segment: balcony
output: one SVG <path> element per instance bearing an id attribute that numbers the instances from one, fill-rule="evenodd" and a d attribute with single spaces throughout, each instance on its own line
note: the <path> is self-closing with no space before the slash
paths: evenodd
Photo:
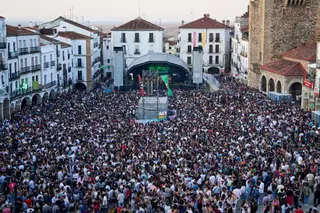
<path id="1" fill-rule="evenodd" d="M 57 67 L 57 71 L 58 71 L 62 70 L 62 64 L 59 63 Z"/>
<path id="2" fill-rule="evenodd" d="M 216 38 L 215 41 L 216 43 L 220 43 L 221 42 L 220 38 Z"/>
<path id="3" fill-rule="evenodd" d="M 20 90 L 14 90 L 16 91 L 12 91 L 10 95 L 10 98 L 13 99 L 20 96 L 21 94 Z"/>
<path id="4" fill-rule="evenodd" d="M 134 54 L 137 55 L 141 54 L 140 53 L 140 51 L 139 50 L 135 50 Z"/>
<path id="5" fill-rule="evenodd" d="M 53 81 L 44 85 L 44 88 L 47 89 L 54 87 L 56 85 L 56 81 Z"/>
<path id="6" fill-rule="evenodd" d="M 77 68 L 83 68 L 83 64 L 82 64 L 79 63 L 74 66 Z"/>
<path id="7" fill-rule="evenodd" d="M 192 52 L 193 51 L 188 49 L 187 52 L 187 53 L 191 54 Z"/>
<path id="8" fill-rule="evenodd" d="M 0 70 L 7 70 L 8 69 L 8 65 L 5 63 L 0 62 Z"/>
<path id="9" fill-rule="evenodd" d="M 44 65 L 44 68 L 49 68 L 49 62 L 46 62 L 42 65 Z"/>
<path id="10" fill-rule="evenodd" d="M 211 49 L 209 49 L 209 53 L 211 53 L 212 55 L 213 51 L 212 49 Z"/>
<path id="11" fill-rule="evenodd" d="M 11 59 L 17 58 L 18 57 L 18 53 L 16 52 L 9 52 L 8 54 L 8 58 Z"/>
<path id="12" fill-rule="evenodd" d="M 20 73 L 22 74 L 26 74 L 30 72 L 30 67 L 28 66 L 29 67 L 24 67 L 20 69 Z"/>
<path id="13" fill-rule="evenodd" d="M 188 42 L 192 42 L 192 39 L 190 38 L 188 38 Z"/>
<path id="14" fill-rule="evenodd" d="M 29 52 L 28 53 L 28 48 L 27 47 L 25 48 L 19 48 L 19 55 L 28 54 Z"/>
<path id="15" fill-rule="evenodd" d="M 215 53 L 217 54 L 221 53 L 221 50 L 215 50 L 214 54 Z"/>
<path id="16" fill-rule="evenodd" d="M 6 49 L 6 42 L 0 42 L 0 49 Z"/>
<path id="17" fill-rule="evenodd" d="M 30 53 L 33 53 L 40 52 L 40 46 L 35 46 L 37 47 L 30 47 Z"/>
<path id="18" fill-rule="evenodd" d="M 50 67 L 56 66 L 55 65 L 55 61 L 51 61 L 50 63 Z"/>
<path id="19" fill-rule="evenodd" d="M 121 38 L 121 42 L 120 40 L 121 43 L 126 43 L 126 38 Z"/>
<path id="20" fill-rule="evenodd" d="M 10 73 L 9 77 L 9 81 L 12 81 L 18 79 L 20 76 L 20 72 L 18 71 L 19 72 L 11 73 Z"/>
<path id="21" fill-rule="evenodd" d="M 39 64 L 37 65 L 32 65 L 31 68 L 32 73 L 33 72 L 40 71 L 41 69 L 41 65 Z"/>
<path id="22" fill-rule="evenodd" d="M 209 42 L 213 42 L 215 40 L 213 38 L 209 38 Z"/>

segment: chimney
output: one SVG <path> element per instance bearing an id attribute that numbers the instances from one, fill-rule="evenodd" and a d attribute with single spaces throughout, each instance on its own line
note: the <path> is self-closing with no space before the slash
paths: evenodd
<path id="1" fill-rule="evenodd" d="M 225 20 L 222 20 L 222 22 L 225 26 Z"/>
<path id="2" fill-rule="evenodd" d="M 207 14 L 202 15 L 206 18 L 207 16 Z"/>
<path id="3" fill-rule="evenodd" d="M 181 23 L 183 26 L 185 22 L 184 21 L 183 19 Z"/>
<path id="4" fill-rule="evenodd" d="M 21 29 L 21 24 L 19 24 L 18 27 L 18 29 Z"/>
<path id="5" fill-rule="evenodd" d="M 33 22 L 31 21 L 29 21 L 29 27 L 33 27 Z"/>
<path id="6" fill-rule="evenodd" d="M 207 14 L 208 19 L 210 16 L 210 14 Z"/>
<path id="7" fill-rule="evenodd" d="M 227 27 L 228 26 L 230 26 L 230 21 L 228 19 L 226 22 Z"/>

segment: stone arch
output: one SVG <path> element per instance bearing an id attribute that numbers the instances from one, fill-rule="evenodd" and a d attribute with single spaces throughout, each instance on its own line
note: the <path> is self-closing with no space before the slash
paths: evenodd
<path id="1" fill-rule="evenodd" d="M 10 118 L 10 101 L 7 97 L 5 100 L 4 98 L 3 105 L 3 117 L 6 118 Z"/>
<path id="2" fill-rule="evenodd" d="M 260 82 L 260 90 L 264 92 L 266 92 L 267 91 L 266 78 L 265 76 L 262 76 Z"/>
<path id="3" fill-rule="evenodd" d="M 295 101 L 298 95 L 299 97 L 302 93 L 302 84 L 299 82 L 293 82 L 289 87 L 289 92 L 292 96 Z"/>
<path id="4" fill-rule="evenodd" d="M 87 88 L 85 84 L 80 82 L 79 83 L 75 83 L 73 88 L 76 90 L 85 91 Z"/>
<path id="5" fill-rule="evenodd" d="M 46 92 L 45 92 L 42 98 L 42 102 L 45 103 L 47 100 L 48 102 L 49 96 L 47 92 Z"/>
<path id="6" fill-rule="evenodd" d="M 282 86 L 280 81 L 278 81 L 276 87 L 276 91 L 279 93 L 283 92 L 282 91 Z"/>
<path id="7" fill-rule="evenodd" d="M 15 104 L 12 102 L 10 106 L 10 113 L 13 114 L 16 110 L 17 112 L 16 106 L 17 108 L 17 104 L 15 107 Z"/>
<path id="8" fill-rule="evenodd" d="M 271 91 L 269 92 L 275 91 L 275 84 L 273 78 L 270 78 L 268 82 L 269 91 Z"/>
<path id="9" fill-rule="evenodd" d="M 49 95 L 49 99 L 52 100 L 54 100 L 56 96 L 56 94 L 55 90 L 51 90 Z"/>
<path id="10" fill-rule="evenodd" d="M 33 107 L 35 105 L 40 105 L 42 103 L 42 99 L 40 95 L 38 94 L 34 94 L 32 98 L 32 103 Z"/>
<path id="11" fill-rule="evenodd" d="M 26 96 L 28 97 L 24 97 L 21 102 L 21 109 L 25 108 L 27 106 L 31 106 L 32 104 L 30 97 Z"/>

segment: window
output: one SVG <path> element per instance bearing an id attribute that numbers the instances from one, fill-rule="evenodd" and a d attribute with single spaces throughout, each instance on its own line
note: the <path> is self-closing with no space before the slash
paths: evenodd
<path id="1" fill-rule="evenodd" d="M 202 42 L 202 33 L 198 33 L 198 42 Z"/>
<path id="2" fill-rule="evenodd" d="M 33 47 L 33 39 L 30 39 L 30 46 Z"/>
<path id="3" fill-rule="evenodd" d="M 35 80 L 35 76 L 32 76 L 32 82 L 36 81 Z"/>
<path id="4" fill-rule="evenodd" d="M 10 43 L 8 41 L 7 46 L 9 54 L 11 51 L 10 52 L 11 47 L 10 49 Z"/>
<path id="5" fill-rule="evenodd" d="M 38 75 L 36 75 L 36 80 L 38 83 Z"/>
<path id="6" fill-rule="evenodd" d="M 1 76 L 1 81 L 3 85 L 4 83 L 4 78 L 2 74 Z"/>
<path id="7" fill-rule="evenodd" d="M 13 43 L 13 50 L 15 53 L 16 50 L 16 46 L 14 41 Z"/>
<path id="8" fill-rule="evenodd" d="M 38 57 L 36 55 L 35 60 L 35 64 L 38 65 Z"/>
<path id="9" fill-rule="evenodd" d="M 110 59 L 107 59 L 107 63 L 110 63 Z"/>
<path id="10" fill-rule="evenodd" d="M 154 34 L 153 33 L 149 33 L 149 43 L 153 43 L 154 41 Z"/>
<path id="11" fill-rule="evenodd" d="M 216 33 L 216 42 L 220 42 L 220 33 Z"/>
<path id="12" fill-rule="evenodd" d="M 20 59 L 20 66 L 23 67 L 23 59 Z"/>
<path id="13" fill-rule="evenodd" d="M 191 63 L 191 57 L 189 57 L 191 56 L 187 57 L 187 64 L 190 65 Z"/>
<path id="14" fill-rule="evenodd" d="M 213 64 L 213 57 L 211 56 L 209 56 L 209 64 Z"/>
<path id="15" fill-rule="evenodd" d="M 140 54 L 139 45 L 137 45 L 135 46 L 135 50 L 134 54 Z"/>
<path id="16" fill-rule="evenodd" d="M 209 42 L 213 42 L 214 38 L 213 37 L 213 33 L 209 33 Z"/>
<path id="17" fill-rule="evenodd" d="M 215 45 L 215 52 L 218 53 L 219 53 L 219 45 Z"/>
<path id="18" fill-rule="evenodd" d="M 66 52 L 62 51 L 63 62 L 65 59 L 65 53 Z"/>
<path id="19" fill-rule="evenodd" d="M 31 60 L 31 66 L 34 66 L 34 57 L 32 57 Z"/>
<path id="20" fill-rule="evenodd" d="M 19 40 L 19 48 L 22 48 L 22 42 L 23 41 Z"/>
<path id="21" fill-rule="evenodd" d="M 48 83 L 47 82 L 47 77 L 48 76 L 44 75 L 44 84 Z"/>
<path id="22" fill-rule="evenodd" d="M 37 42 L 35 38 L 34 41 L 34 46 L 37 46 Z"/>
<path id="23" fill-rule="evenodd" d="M 27 47 L 26 44 L 26 40 L 23 40 L 23 47 L 26 48 Z"/>
<path id="24" fill-rule="evenodd" d="M 27 64 L 27 58 L 25 58 L 25 67 L 29 66 Z"/>
<path id="25" fill-rule="evenodd" d="M 109 50 L 109 46 L 108 45 L 106 46 L 107 50 Z"/>
<path id="26" fill-rule="evenodd" d="M 46 55 L 44 55 L 44 63 L 46 63 Z"/>
<path id="27" fill-rule="evenodd" d="M 169 50 L 173 49 L 171 48 L 173 47 L 169 46 Z"/>
<path id="28" fill-rule="evenodd" d="M 126 43 L 126 35 L 127 34 L 123 33 L 121 35 L 121 41 L 122 43 Z"/>
<path id="29" fill-rule="evenodd" d="M 215 56 L 215 64 L 219 64 L 219 56 Z"/>
<path id="30" fill-rule="evenodd" d="M 209 45 L 209 53 L 213 53 L 213 45 Z"/>
<path id="31" fill-rule="evenodd" d="M 17 62 L 15 62 L 14 65 L 14 71 L 17 72 Z"/>
<path id="32" fill-rule="evenodd" d="M 188 33 L 188 42 L 192 42 L 192 33 Z"/>
<path id="33" fill-rule="evenodd" d="M 140 42 L 139 35 L 139 33 L 135 33 L 135 37 L 134 42 Z"/>
<path id="34" fill-rule="evenodd" d="M 81 80 L 79 81 L 83 80 L 82 77 L 82 71 L 80 69 L 78 72 L 78 80 Z"/>
<path id="35" fill-rule="evenodd" d="M 77 67 L 82 67 L 82 60 L 81 59 L 77 59 Z"/>
<path id="36" fill-rule="evenodd" d="M 78 54 L 81 55 L 81 45 L 78 45 Z"/>
<path id="37" fill-rule="evenodd" d="M 192 52 L 192 47 L 193 46 L 189 45 L 188 46 L 187 52 L 190 53 Z"/>
<path id="38" fill-rule="evenodd" d="M 50 61 L 52 61 L 52 54 L 50 54 Z"/>
<path id="39" fill-rule="evenodd" d="M 10 62 L 9 67 L 9 72 L 12 73 L 12 64 Z"/>

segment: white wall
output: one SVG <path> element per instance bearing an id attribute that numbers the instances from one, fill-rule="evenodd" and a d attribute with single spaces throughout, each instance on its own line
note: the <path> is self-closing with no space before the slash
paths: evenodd
<path id="1" fill-rule="evenodd" d="M 232 39 L 232 55 L 231 53 L 232 61 L 232 65 L 231 63 L 232 69 L 236 69 L 234 65 L 234 62 L 238 68 L 240 72 L 245 73 L 249 72 L 248 71 L 248 58 L 249 44 L 248 40 L 243 39 L 243 34 L 241 31 L 241 27 L 244 27 L 240 25 L 240 19 L 236 19 L 239 20 L 235 22 L 235 31 L 234 36 Z"/>
<path id="2" fill-rule="evenodd" d="M 61 82 L 60 80 L 60 84 L 63 84 L 66 79 L 66 83 L 68 83 L 69 79 L 73 77 L 72 76 L 71 70 L 69 73 L 69 66 L 71 69 L 72 65 L 72 47 L 61 47 L 59 60 L 62 66 L 61 76 L 62 80 Z M 64 64 L 67 74 L 68 75 L 64 76 Z M 70 54 L 69 60 L 68 58 L 68 54 Z"/>
<path id="3" fill-rule="evenodd" d="M 125 46 L 125 53 L 126 65 L 129 66 L 135 59 L 140 57 L 149 53 L 149 51 L 152 51 L 156 53 L 162 53 L 163 51 L 163 31 L 112 31 L 112 47 L 118 47 Z M 153 43 L 149 43 L 149 33 L 153 33 L 154 38 L 154 42 Z M 139 43 L 134 42 L 135 37 L 135 33 L 139 33 L 139 37 L 140 41 Z M 122 43 L 121 40 L 122 33 L 125 33 L 126 39 L 126 43 Z M 140 54 L 134 54 L 135 50 L 137 45 L 140 52 Z"/>
<path id="4" fill-rule="evenodd" d="M 7 89 L 5 88 L 9 85 L 8 70 L 1 70 L 1 67 L 0 69 L 0 88 L 2 91 Z M 6 45 L 6 27 L 5 20 L 4 18 L 0 18 L 0 43 Z M 3 64 L 8 67 L 8 61 L 7 54 L 8 56 L 7 48 L 3 49 L 0 49 L 0 61 L 1 59 Z M 1 96 L 0 98 L 0 102 L 2 100 Z"/>
<path id="5" fill-rule="evenodd" d="M 56 76 L 57 65 L 56 63 L 57 59 L 56 54 L 56 46 L 53 44 L 47 44 L 49 45 L 41 46 L 41 50 L 42 56 L 41 54 L 42 60 L 41 66 L 42 70 L 42 78 L 41 76 L 42 81 L 41 81 L 43 85 L 50 83 L 53 81 L 57 81 Z M 49 67 L 47 68 L 43 67 L 46 62 L 49 62 Z M 55 61 L 55 65 L 53 66 L 50 65 L 51 61 Z M 50 58 L 51 55 L 51 60 Z"/>
<path id="6" fill-rule="evenodd" d="M 202 46 L 202 42 L 198 42 L 198 37 L 199 33 L 206 33 L 206 40 L 205 44 L 203 48 L 203 64 L 208 67 L 220 65 L 223 70 L 226 63 L 225 57 L 229 54 L 230 50 L 229 44 L 230 40 L 230 29 L 185 29 L 181 28 L 180 31 L 179 37 L 180 43 L 179 41 L 180 52 L 179 57 L 187 63 L 187 58 L 190 57 L 192 62 L 193 40 L 193 32 L 196 32 L 196 46 Z M 220 42 L 215 42 L 216 33 L 220 33 Z M 213 53 L 209 53 L 209 46 L 213 44 Z M 215 53 L 215 45 L 219 45 L 219 53 Z M 215 57 L 219 55 L 219 64 L 215 64 Z M 209 38 L 210 33 L 213 33 L 213 42 L 209 42 L 210 36 Z M 192 37 L 191 42 L 188 42 L 188 35 L 190 32 Z M 192 49 L 191 53 L 188 53 L 188 45 L 191 45 L 191 49 Z M 209 64 L 209 56 L 212 56 L 212 60 L 213 64 Z M 204 39 L 203 37 L 202 35 L 202 39 Z"/>

